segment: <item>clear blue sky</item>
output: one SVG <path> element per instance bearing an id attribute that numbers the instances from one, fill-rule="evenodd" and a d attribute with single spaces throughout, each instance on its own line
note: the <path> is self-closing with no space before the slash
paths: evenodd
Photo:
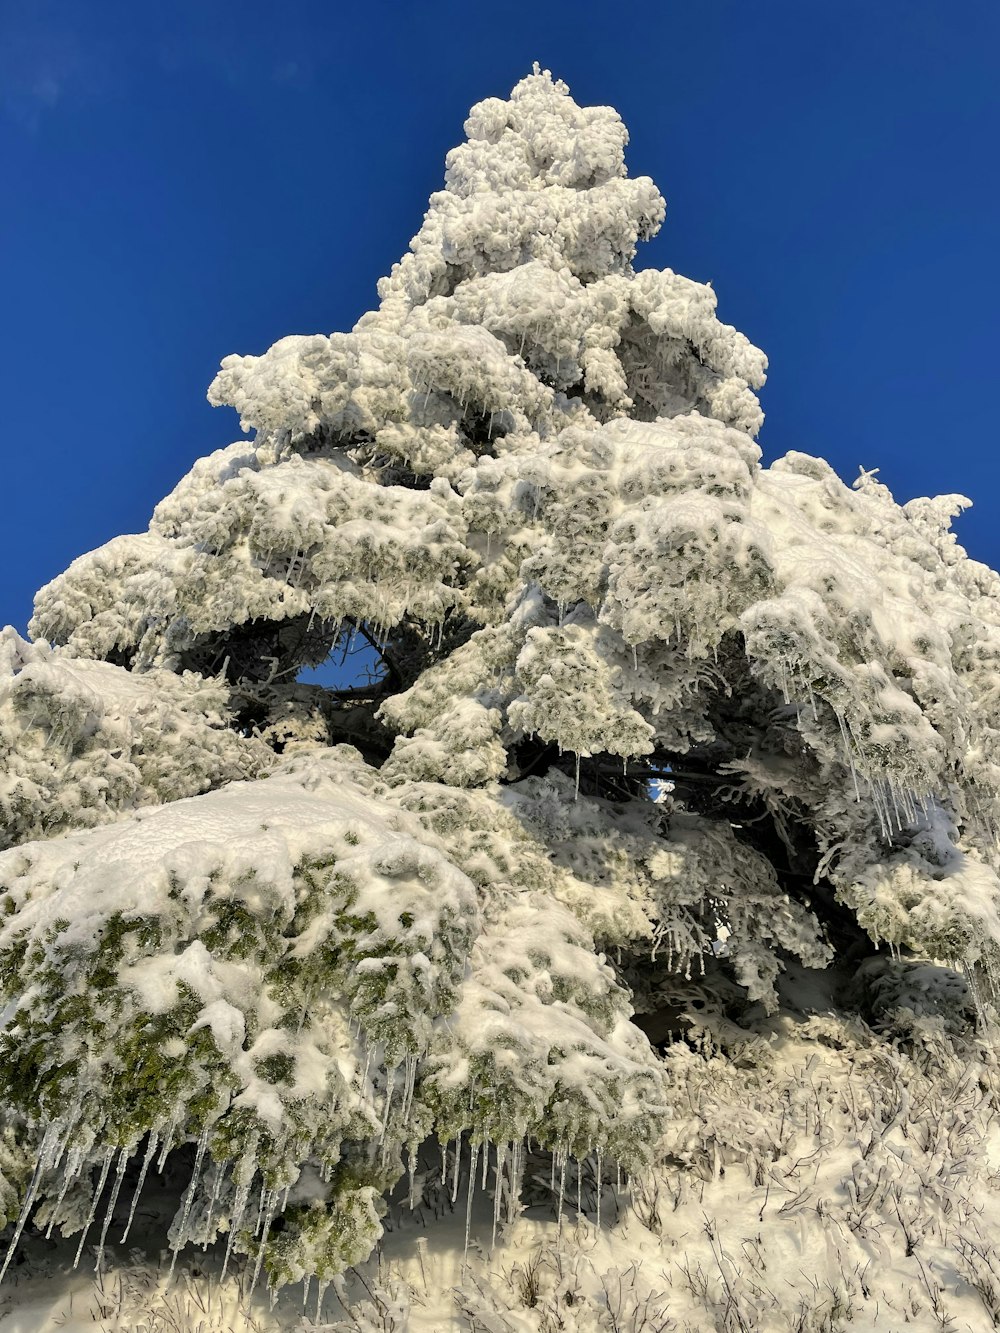
<path id="1" fill-rule="evenodd" d="M 659 0 L 642 3 L 329 0 L 169 0 L 0 0 L 0 375 L 5 443 L 0 513 L 0 620 L 24 626 L 33 592 L 78 554 L 121 532 L 144 529 L 152 507 L 197 457 L 239 436 L 234 414 L 209 408 L 203 394 L 224 354 L 259 352 L 285 333 L 348 329 L 375 298 L 375 281 L 405 249 L 473 100 L 506 93 L 536 59 L 568 82 L 578 102 L 616 105 L 631 130 L 630 170 L 652 175 L 669 201 L 666 226 L 638 261 L 714 282 L 722 318 L 742 328 L 771 358 L 762 443 L 769 458 L 794 448 L 826 456 L 847 478 L 875 465 L 899 497 L 958 490 L 976 501 L 958 529 L 972 555 L 1000 565 L 1000 507 L 996 483 L 1000 270 L 1000 101 L 997 94 L 998 0 Z"/>

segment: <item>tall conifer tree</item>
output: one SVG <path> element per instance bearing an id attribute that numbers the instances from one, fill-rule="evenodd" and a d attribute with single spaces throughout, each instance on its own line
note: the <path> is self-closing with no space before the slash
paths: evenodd
<path id="1" fill-rule="evenodd" d="M 0 641 L 0 738 L 7 754 L 0 792 L 8 850 L 0 858 L 1 1095 L 8 1112 L 0 1175 L 0 1213 L 94 1240 L 159 1159 L 194 1144 L 192 1176 L 169 1235 L 174 1248 L 222 1236 L 279 1284 L 340 1273 L 376 1244 L 385 1197 L 434 1141 L 444 1150 L 450 1188 L 489 1157 L 499 1212 L 516 1209 L 528 1150 L 552 1154 L 556 1179 L 584 1159 L 653 1171 L 678 1123 L 694 1065 L 780 1034 L 814 974 L 833 1004 L 845 984 L 859 1014 L 910 1012 L 909 1041 L 944 1035 L 974 1060 L 1000 947 L 997 870 L 1000 611 L 997 575 L 966 557 L 948 530 L 962 497 L 896 503 L 870 472 L 847 488 L 824 462 L 796 452 L 763 469 L 757 443 L 765 356 L 717 315 L 712 288 L 634 262 L 665 216 L 657 187 L 625 172 L 626 131 L 614 110 L 577 107 L 565 86 L 536 69 L 510 96 L 477 104 L 409 252 L 379 284 L 380 304 L 349 333 L 285 338 L 260 357 L 228 357 L 209 393 L 253 435 L 200 461 L 156 510 L 147 533 L 119 538 L 80 559 L 38 595 L 29 644 L 8 630 Z M 297 679 L 333 655 L 366 665 L 335 689 Z"/>

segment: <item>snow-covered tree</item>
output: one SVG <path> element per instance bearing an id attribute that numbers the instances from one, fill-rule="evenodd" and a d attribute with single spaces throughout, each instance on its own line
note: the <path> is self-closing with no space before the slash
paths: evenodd
<path id="1" fill-rule="evenodd" d="M 823 461 L 795 452 L 764 469 L 757 443 L 765 356 L 717 315 L 713 290 L 671 272 L 635 268 L 636 247 L 661 226 L 665 203 L 651 180 L 625 174 L 626 129 L 611 108 L 578 108 L 563 85 L 537 69 L 503 99 L 478 103 L 408 253 L 379 284 L 380 304 L 349 333 L 284 338 L 262 356 L 228 357 L 209 392 L 254 435 L 201 460 L 157 508 L 149 528 L 82 557 L 38 594 L 29 645 L 8 629 L 0 640 L 0 804 L 8 848 L 0 857 L 0 1096 L 6 1109 L 0 1211 L 9 1221 L 104 1240 L 125 1179 L 134 1199 L 154 1164 L 194 1146 L 190 1181 L 168 1239 L 175 1249 L 221 1236 L 276 1285 L 335 1275 L 373 1249 L 387 1195 L 438 1146 L 446 1191 L 472 1190 L 488 1166 L 498 1218 L 516 1211 L 528 1153 L 549 1154 L 558 1192 L 584 1159 L 643 1177 L 665 1158 L 692 1166 L 691 1087 L 725 1096 L 718 1060 L 776 1039 L 795 1012 L 820 1053 L 848 1040 L 796 1006 L 810 975 L 867 1040 L 924 1050 L 959 1042 L 966 1069 L 990 1064 L 983 1038 L 1000 951 L 997 825 L 1000 781 L 1000 579 L 957 546 L 948 524 L 968 501 L 953 495 L 899 505 L 869 471 L 848 488 Z M 298 673 L 362 642 L 370 671 L 338 689 L 297 681 Z"/>

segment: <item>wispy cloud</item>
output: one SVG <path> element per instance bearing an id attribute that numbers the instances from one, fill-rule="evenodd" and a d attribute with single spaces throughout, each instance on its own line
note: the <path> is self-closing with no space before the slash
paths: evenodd
<path id="1" fill-rule="evenodd" d="M 29 130 L 37 129 L 43 118 L 65 102 L 87 92 L 96 79 L 100 65 L 99 48 L 84 43 L 79 34 L 64 24 L 48 20 L 47 5 L 7 6 L 0 15 L 0 108 L 8 117 Z"/>
<path id="2" fill-rule="evenodd" d="M 307 73 L 298 60 L 290 59 L 277 64 L 272 72 L 272 81 L 277 84 L 293 85 L 303 83 L 307 78 Z"/>
<path id="3" fill-rule="evenodd" d="M 320 59 L 314 45 L 327 39 L 323 33 L 307 35 L 296 23 L 273 17 L 236 31 L 220 20 L 220 10 L 197 0 L 178 0 L 174 6 L 135 5 L 134 0 L 101 0 L 101 5 L 83 6 L 76 0 L 4 0 L 0 5 L 0 116 L 36 131 L 47 117 L 98 99 L 117 96 L 150 78 L 208 78 L 239 89 L 263 82 L 288 89 L 311 85 Z"/>

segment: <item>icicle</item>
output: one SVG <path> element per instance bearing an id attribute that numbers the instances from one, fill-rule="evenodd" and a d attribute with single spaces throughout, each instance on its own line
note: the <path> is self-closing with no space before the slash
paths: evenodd
<path id="1" fill-rule="evenodd" d="M 523 1178 L 527 1148 L 527 1142 L 522 1140 L 517 1143 L 517 1152 L 511 1189 L 509 1222 L 513 1224 L 519 1211 L 522 1196 Z"/>
<path id="2" fill-rule="evenodd" d="M 100 1237 L 95 1265 L 95 1271 L 100 1272 L 103 1261 L 104 1250 L 108 1231 L 123 1179 L 125 1168 L 131 1155 L 126 1148 L 122 1147 L 120 1151 L 115 1180 L 112 1189 Z"/>
<path id="3" fill-rule="evenodd" d="M 329 1279 L 317 1279 L 316 1314 L 315 1316 L 317 1324 L 320 1320 L 323 1302 L 326 1290 L 329 1283 Z"/>
<path id="4" fill-rule="evenodd" d="M 916 825 L 918 821 L 918 816 L 916 794 L 912 788 L 905 788 L 904 795 L 906 807 L 906 814 L 908 826 Z"/>
<path id="5" fill-rule="evenodd" d="M 578 752 L 575 757 L 575 781 L 574 800 L 577 800 L 579 796 L 580 778 L 580 756 Z"/>
<path id="6" fill-rule="evenodd" d="M 174 1132 L 177 1126 L 178 1120 L 176 1114 L 170 1124 L 162 1143 L 162 1149 L 156 1167 L 158 1175 L 162 1173 L 165 1161 L 171 1148 Z"/>
<path id="7" fill-rule="evenodd" d="M 462 1143 L 461 1135 L 459 1135 L 456 1140 L 455 1156 L 454 1160 L 451 1199 L 452 1205 L 456 1204 L 459 1184 L 460 1162 Z"/>
<path id="8" fill-rule="evenodd" d="M 237 1184 L 232 1212 L 229 1231 L 220 1282 L 224 1282 L 231 1257 L 235 1239 L 238 1233 L 249 1198 L 251 1182 Z"/>
<path id="9" fill-rule="evenodd" d="M 441 1159 L 441 1174 L 440 1183 L 442 1188 L 446 1186 L 447 1166 L 447 1147 L 445 1142 L 440 1143 Z"/>
<path id="10" fill-rule="evenodd" d="M 487 1186 L 489 1153 L 489 1139 L 485 1138 L 483 1144 L 482 1171 L 480 1185 L 481 1190 L 485 1192 Z"/>
<path id="11" fill-rule="evenodd" d="M 45 1132 L 32 1178 L 29 1184 L 13 1236 L 9 1244 L 3 1264 L 0 1268 L 0 1283 L 3 1280 L 21 1236 L 23 1229 L 34 1203 L 40 1181 L 47 1167 L 47 1142 L 56 1130 L 56 1126 L 50 1126 Z"/>
<path id="12" fill-rule="evenodd" d="M 882 779 L 869 780 L 869 789 L 878 819 L 881 836 L 888 841 L 892 836 L 892 828 L 891 813 L 889 805 L 889 793 L 887 785 Z"/>
<path id="13" fill-rule="evenodd" d="M 206 1225 L 206 1236 L 210 1235 L 213 1216 L 219 1198 L 226 1169 L 226 1164 L 217 1164 L 215 1177 L 209 1203 Z M 203 1248 L 207 1248 L 210 1241 L 206 1240 L 203 1244 Z"/>
<path id="14" fill-rule="evenodd" d="M 417 1065 L 417 1059 L 415 1055 L 409 1054 L 404 1059 L 404 1080 L 403 1101 L 401 1111 L 401 1118 L 404 1123 L 408 1118 L 414 1093 Z"/>
<path id="15" fill-rule="evenodd" d="M 312 1274 L 306 1272 L 303 1278 L 303 1294 L 302 1307 L 303 1315 L 305 1314 L 308 1298 Z"/>
<path id="16" fill-rule="evenodd" d="M 416 1206 L 415 1193 L 415 1174 L 416 1154 L 413 1143 L 407 1146 L 408 1202 L 408 1206 L 412 1212 Z"/>
<path id="17" fill-rule="evenodd" d="M 65 1131 L 56 1143 L 48 1150 L 47 1165 L 53 1170 L 57 1168 L 67 1150 L 71 1136 L 79 1120 L 83 1101 L 83 1094 L 79 1092 L 67 1117 L 60 1117 L 56 1124 Z"/>
<path id="18" fill-rule="evenodd" d="M 576 1159 L 577 1194 L 576 1209 L 578 1219 L 583 1215 L 582 1204 L 582 1163 L 580 1159 Z"/>
<path id="19" fill-rule="evenodd" d="M 176 1241 L 174 1245 L 168 1279 L 172 1280 L 178 1253 L 187 1244 L 189 1219 L 196 1191 L 199 1183 L 202 1165 L 208 1142 L 209 1127 L 206 1123 L 199 1139 L 191 1180 L 185 1195 Z"/>
<path id="20" fill-rule="evenodd" d="M 384 1148 L 386 1141 L 387 1132 L 393 1093 L 394 1090 L 395 1070 L 387 1071 L 387 1080 L 386 1091 L 381 1129 L 379 1142 Z"/>
<path id="21" fill-rule="evenodd" d="M 566 1154 L 564 1150 L 560 1149 L 560 1173 L 557 1212 L 557 1221 L 560 1233 L 562 1229 L 562 1221 L 566 1171 Z"/>
<path id="22" fill-rule="evenodd" d="M 84 1153 L 83 1148 L 77 1147 L 71 1151 L 67 1159 L 62 1182 L 55 1206 L 52 1211 L 45 1233 L 45 1238 L 49 1239 L 68 1188 L 78 1175 L 82 1165 Z"/>
<path id="23" fill-rule="evenodd" d="M 897 790 L 891 779 L 887 779 L 887 805 L 891 804 L 891 812 L 895 817 L 897 831 L 902 831 L 904 826 L 900 811 Z"/>
<path id="24" fill-rule="evenodd" d="M 260 1239 L 250 1287 L 250 1296 L 256 1288 L 263 1262 L 268 1236 L 274 1215 L 277 1191 L 269 1191 L 267 1212 L 262 1219 L 263 1224 L 260 1229 Z"/>
<path id="25" fill-rule="evenodd" d="M 255 1223 L 253 1235 L 256 1239 L 260 1234 L 260 1228 L 266 1212 L 270 1206 L 272 1191 L 267 1188 L 266 1181 L 262 1178 L 257 1211 L 257 1218 Z"/>
<path id="26" fill-rule="evenodd" d="M 855 767 L 851 742 L 843 716 L 838 711 L 836 714 L 844 743 L 845 753 L 849 766 L 855 794 L 855 801 L 859 804 L 861 799 L 856 769 Z"/>
<path id="27" fill-rule="evenodd" d="M 911 823 L 909 792 L 907 788 L 897 786 L 894 782 L 892 785 L 894 806 L 896 810 L 898 827 L 900 832 Z"/>
<path id="28" fill-rule="evenodd" d="M 479 1145 L 474 1142 L 470 1144 L 470 1165 L 468 1182 L 463 1260 L 463 1265 L 467 1260 L 470 1238 L 471 1218 Z"/>
<path id="29" fill-rule="evenodd" d="M 602 1150 L 598 1148 L 596 1154 L 596 1201 L 597 1225 L 599 1229 L 601 1225 L 601 1210 L 603 1175 L 603 1165 Z"/>
<path id="30" fill-rule="evenodd" d="M 911 818 L 913 824 L 917 824 L 922 817 L 926 817 L 926 810 L 924 804 L 924 796 L 910 789 L 909 796 L 911 802 L 912 814 Z"/>
<path id="31" fill-rule="evenodd" d="M 94 1194 L 72 1266 L 75 1271 L 79 1263 L 87 1235 L 95 1217 L 98 1205 L 106 1183 L 115 1151 L 113 1146 L 106 1149 L 97 1188 Z"/>
<path id="32" fill-rule="evenodd" d="M 491 1239 L 491 1249 L 495 1248 L 497 1227 L 499 1222 L 503 1188 L 502 1181 L 507 1145 L 498 1143 L 496 1153 L 494 1175 L 494 1200 Z"/>
<path id="33" fill-rule="evenodd" d="M 79 1097 L 68 1117 L 64 1118 L 60 1117 L 45 1133 L 40 1150 L 40 1160 L 45 1170 L 53 1170 L 57 1168 L 65 1152 L 79 1116 L 82 1101 Z"/>
<path id="34" fill-rule="evenodd" d="M 881 816 L 881 821 L 883 834 L 888 841 L 892 836 L 892 811 L 891 804 L 892 796 L 891 787 L 888 781 L 880 778 L 877 783 Z"/>

